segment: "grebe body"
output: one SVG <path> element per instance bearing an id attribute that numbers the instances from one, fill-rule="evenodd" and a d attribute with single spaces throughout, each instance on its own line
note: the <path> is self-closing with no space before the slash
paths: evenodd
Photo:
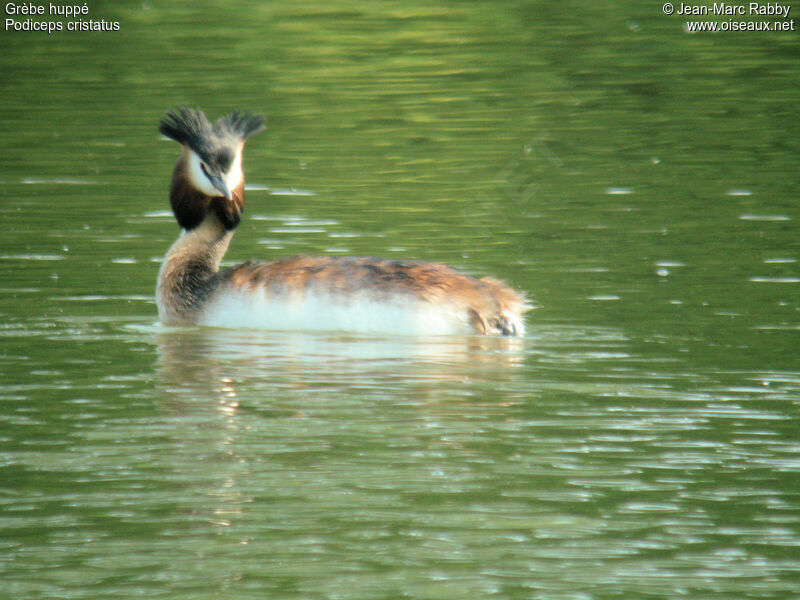
<path id="1" fill-rule="evenodd" d="M 295 256 L 264 263 L 248 262 L 220 271 L 220 264 L 244 209 L 244 179 L 241 157 L 246 139 L 263 128 L 263 118 L 238 111 L 211 124 L 200 110 L 183 109 L 168 112 L 160 124 L 160 132 L 184 146 L 174 170 L 170 194 L 171 207 L 183 232 L 168 251 L 158 276 L 157 303 L 161 323 L 168 325 L 197 325 L 311 331 L 342 331 L 363 333 L 434 334 L 476 333 L 494 335 L 522 335 L 524 331 L 523 313 L 530 308 L 522 295 L 495 278 L 472 278 L 442 264 L 363 257 Z"/>

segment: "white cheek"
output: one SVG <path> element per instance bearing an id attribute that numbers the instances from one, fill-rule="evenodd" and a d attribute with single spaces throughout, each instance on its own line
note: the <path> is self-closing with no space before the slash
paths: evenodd
<path id="1" fill-rule="evenodd" d="M 243 175 L 241 163 L 241 155 L 240 153 L 235 156 L 233 163 L 230 168 L 222 177 L 228 189 L 232 191 L 240 184 L 243 178 Z"/>
<path id="2" fill-rule="evenodd" d="M 192 183 L 197 189 L 210 196 L 216 196 L 220 195 L 219 191 L 214 187 L 203 172 L 199 156 L 193 152 L 190 152 L 189 171 L 189 177 Z M 243 176 L 242 168 L 241 153 L 238 153 L 235 157 L 233 162 L 230 168 L 227 172 L 222 174 L 222 178 L 229 190 L 233 191 L 242 182 Z"/>
<path id="3" fill-rule="evenodd" d="M 215 189 L 211 183 L 202 171 L 200 158 L 193 152 L 190 152 L 189 169 L 189 178 L 192 183 L 197 189 L 210 196 L 215 196 L 219 195 L 219 191 Z"/>

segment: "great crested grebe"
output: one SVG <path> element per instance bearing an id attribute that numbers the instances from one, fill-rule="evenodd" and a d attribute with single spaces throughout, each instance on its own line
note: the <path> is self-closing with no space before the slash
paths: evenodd
<path id="1" fill-rule="evenodd" d="M 170 110 L 160 122 L 159 131 L 184 146 L 172 176 L 170 195 L 171 208 L 183 232 L 167 253 L 158 276 L 157 302 L 160 321 L 167 325 L 200 325 L 291 330 L 314 330 L 426 334 L 472 333 L 517 336 L 524 334 L 523 313 L 530 308 L 524 297 L 499 280 L 488 277 L 478 279 L 461 274 L 448 266 L 426 262 L 372 258 L 295 256 L 264 263 L 248 262 L 222 270 L 218 269 L 244 210 L 244 178 L 241 159 L 246 139 L 264 129 L 264 118 L 237 110 L 211 124 L 202 111 L 185 108 Z"/>

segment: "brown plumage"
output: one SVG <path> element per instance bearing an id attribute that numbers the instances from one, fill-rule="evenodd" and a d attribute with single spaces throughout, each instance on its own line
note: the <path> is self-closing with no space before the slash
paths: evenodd
<path id="1" fill-rule="evenodd" d="M 168 113 L 161 126 L 162 133 L 182 143 L 184 148 L 173 173 L 170 198 L 173 211 L 184 232 L 170 249 L 160 271 L 157 292 L 159 315 L 164 324 L 201 324 L 274 328 L 333 329 L 427 333 L 472 332 L 494 335 L 523 335 L 524 329 L 522 314 L 529 309 L 524 297 L 499 280 L 489 277 L 475 279 L 442 264 L 363 257 L 320 257 L 296 256 L 265 263 L 248 262 L 220 272 L 219 266 L 244 209 L 244 177 L 240 166 L 245 139 L 262 128 L 261 118 L 238 112 L 211 124 L 202 112 L 185 109 Z"/>
<path id="2" fill-rule="evenodd" d="M 336 297 L 346 297 L 366 292 L 377 301 L 390 302 L 398 296 L 404 296 L 433 305 L 451 305 L 465 315 L 465 321 L 478 333 L 490 334 L 517 335 L 519 325 L 512 316 L 526 309 L 524 299 L 504 283 L 491 277 L 478 279 L 464 275 L 445 265 L 418 261 L 391 260 L 369 257 L 328 257 L 294 256 L 266 263 L 248 262 L 221 273 L 220 280 L 233 289 L 251 291 L 262 289 L 273 295 L 288 294 L 321 293 Z"/>

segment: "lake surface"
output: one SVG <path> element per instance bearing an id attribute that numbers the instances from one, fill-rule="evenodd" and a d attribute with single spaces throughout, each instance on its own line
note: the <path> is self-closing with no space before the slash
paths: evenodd
<path id="1" fill-rule="evenodd" d="M 539 1 L 430 3 L 96 2 L 87 17 L 120 22 L 120 31 L 0 34 L 0 220 L 0 598 L 449 599 L 793 598 L 800 587 L 800 242 L 800 102 L 800 40 L 797 33 L 686 34 L 679 16 L 666 17 L 658 4 L 615 2 L 603 8 Z M 472 274 L 501 276 L 536 302 L 525 339 L 374 337 L 166 328 L 158 325 L 153 295 L 160 259 L 179 231 L 168 210 L 167 185 L 179 147 L 159 137 L 155 126 L 167 107 L 201 105 L 212 118 L 241 107 L 268 115 L 268 130 L 247 144 L 247 211 L 227 257 L 231 262 L 301 253 L 375 255 L 446 262 Z"/>

